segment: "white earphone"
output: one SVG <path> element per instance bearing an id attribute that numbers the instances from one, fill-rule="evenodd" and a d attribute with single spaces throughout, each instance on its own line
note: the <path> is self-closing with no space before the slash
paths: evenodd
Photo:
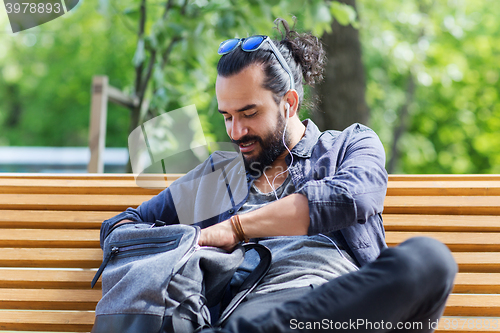
<path id="1" fill-rule="evenodd" d="M 288 123 L 289 115 L 290 104 L 288 102 L 285 104 L 286 110 L 286 114 L 285 127 L 284 127 L 282 140 L 285 147 L 291 157 L 291 160 L 290 165 L 287 166 L 287 169 L 281 172 L 275 176 L 271 184 L 267 176 L 264 171 L 264 175 L 274 194 L 276 198 L 276 200 L 280 200 L 276 192 L 274 185 L 276 178 L 282 174 L 286 173 L 289 169 L 289 168 L 293 163 L 293 155 L 292 155 L 290 150 L 287 146 L 285 140 L 285 136 Z"/>

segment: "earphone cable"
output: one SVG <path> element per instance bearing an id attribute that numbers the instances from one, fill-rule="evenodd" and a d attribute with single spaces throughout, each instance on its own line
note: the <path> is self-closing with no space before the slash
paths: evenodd
<path id="1" fill-rule="evenodd" d="M 277 174 L 274 178 L 271 185 L 264 171 L 264 174 L 275 195 L 276 199 L 279 200 L 274 185 L 276 178 L 281 175 L 287 172 L 292 164 L 293 164 L 293 155 L 290 150 L 287 146 L 285 140 L 285 136 L 288 123 L 289 108 L 289 104 L 287 102 L 287 109 L 285 126 L 283 132 L 282 140 L 285 147 L 291 157 L 291 161 L 289 165 L 288 164 L 287 169 Z"/>

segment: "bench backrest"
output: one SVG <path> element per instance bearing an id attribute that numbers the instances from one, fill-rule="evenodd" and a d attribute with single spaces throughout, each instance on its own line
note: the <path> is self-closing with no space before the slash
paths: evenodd
<path id="1" fill-rule="evenodd" d="M 23 331 L 90 332 L 94 319 L 93 311 L 101 296 L 100 283 L 94 290 L 90 289 L 90 282 L 102 260 L 102 253 L 99 247 L 99 228 L 102 221 L 130 207 L 134 208 L 160 191 L 137 188 L 132 175 L 79 175 L 1 174 L 0 179 L 0 330 Z M 459 265 L 460 272 L 457 277 L 454 292 L 448 301 L 444 318 L 440 324 L 441 329 L 446 330 L 447 319 L 450 329 L 454 318 L 462 326 L 464 320 L 449 316 L 471 317 L 489 317 L 492 322 L 496 320 L 500 329 L 500 176 L 390 176 L 384 215 L 387 243 L 393 246 L 412 236 L 425 235 L 439 239 L 450 247 Z M 168 176 L 168 181 L 175 180 L 179 175 Z"/>

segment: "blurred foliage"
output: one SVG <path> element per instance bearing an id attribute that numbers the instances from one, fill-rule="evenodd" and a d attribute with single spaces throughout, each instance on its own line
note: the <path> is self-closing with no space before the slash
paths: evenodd
<path id="1" fill-rule="evenodd" d="M 0 145 L 25 146 L 87 146 L 91 80 L 93 75 L 108 75 L 112 85 L 133 96 L 141 87 L 137 87 L 137 70 L 146 86 L 144 96 L 148 114 L 141 114 L 141 122 L 164 112 L 195 103 L 201 115 L 206 135 L 214 139 L 226 139 L 224 125 L 216 108 L 214 89 L 218 56 L 216 50 L 221 41 L 228 38 L 273 32 L 273 19 L 284 16 L 290 23 L 294 14 L 298 17 L 299 29 L 311 30 L 318 35 L 329 29 L 332 18 L 331 4 L 320 0 L 303 1 L 279 0 L 270 1 L 216 0 L 172 0 L 168 1 L 112 0 L 86 0 L 61 18 L 21 33 L 11 34 L 5 12 L 0 12 L 0 25 L 6 33 L 0 33 Z M 108 118 L 107 147 L 127 146 L 131 111 L 109 103 Z M 143 33 L 138 35 L 142 3 L 145 4 Z M 153 63 L 150 80 L 144 80 L 148 62 Z M 334 14 L 350 17 L 348 11 L 353 8 L 341 8 Z M 165 51 L 172 42 L 171 52 Z"/>
<path id="2" fill-rule="evenodd" d="M 500 44 L 500 22 L 497 18 L 500 13 L 500 2 L 493 0 L 430 0 L 408 1 L 386 0 L 359 0 L 360 28 L 367 74 L 367 99 L 371 109 L 371 125 L 379 134 L 390 158 L 394 129 L 400 122 L 401 108 L 408 102 L 408 118 L 403 126 L 407 129 L 396 144 L 402 154 L 395 171 L 403 173 L 500 173 L 500 106 L 499 102 Z M 412 100 L 407 101 L 408 78 L 410 74 L 415 79 L 416 87 Z"/>
<path id="3" fill-rule="evenodd" d="M 396 145 L 401 152 L 395 171 L 407 173 L 500 173 L 500 109 L 498 105 L 499 77 L 499 26 L 500 2 L 493 0 L 357 0 L 358 18 L 353 8 L 332 1 L 316 0 L 301 1 L 283 0 L 192 0 L 146 1 L 146 19 L 142 38 L 138 33 L 141 14 L 141 0 L 83 0 L 77 7 L 60 18 L 24 32 L 11 35 L 4 7 L 0 6 L 0 41 L 0 145 L 23 146 L 87 146 L 91 80 L 93 75 L 108 75 L 112 85 L 131 95 L 136 93 L 137 68 L 148 65 L 153 49 L 157 52 L 144 97 L 149 103 L 149 112 L 141 115 L 141 120 L 194 103 L 201 115 L 205 134 L 213 140 L 226 140 L 224 125 L 217 110 L 214 90 L 218 44 L 224 39 L 255 34 L 278 34 L 273 28 L 273 20 L 280 16 L 292 23 L 292 14 L 298 18 L 297 30 L 311 31 L 318 36 L 329 30 L 333 17 L 343 24 L 352 24 L 360 29 L 367 77 L 367 100 L 371 110 L 371 125 L 379 134 L 391 158 L 395 129 L 401 125 L 405 130 Z M 108 103 L 108 118 L 107 147 L 126 147 L 130 123 L 130 110 Z M 414 94 L 407 94 L 409 78 L 413 78 L 416 85 Z M 175 37 L 166 62 L 160 56 Z M 406 104 L 408 112 L 406 121 L 401 122 L 402 109 Z M 167 2 L 171 6 L 163 19 Z"/>
<path id="4" fill-rule="evenodd" d="M 132 79 L 131 71 L 123 69 L 130 67 L 130 59 L 134 49 L 134 42 L 130 37 L 130 33 L 120 21 L 120 17 L 111 15 L 103 15 L 103 9 L 84 1 L 78 8 L 51 22 L 16 34 L 11 33 L 3 6 L 0 6 L 0 25 L 3 29 L 0 35 L 0 145 L 23 146 L 88 146 L 88 126 L 91 94 L 90 89 L 93 75 L 104 74 L 109 75 L 111 85 L 119 86 Z M 129 117 L 128 110 L 109 104 L 108 146 L 124 146 L 127 141 L 121 138 L 124 134 L 123 129 L 128 127 Z"/>

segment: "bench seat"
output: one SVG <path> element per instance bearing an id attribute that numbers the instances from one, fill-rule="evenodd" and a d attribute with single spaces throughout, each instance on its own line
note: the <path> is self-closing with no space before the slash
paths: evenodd
<path id="1" fill-rule="evenodd" d="M 0 332 L 90 332 L 94 319 L 94 308 L 101 296 L 100 283 L 90 290 L 90 282 L 102 260 L 102 252 L 99 247 L 99 229 L 102 221 L 130 207 L 135 207 L 160 191 L 136 187 L 133 175 L 117 174 L 0 174 Z M 439 323 L 438 332 L 500 332 L 500 175 L 390 175 L 383 216 L 388 246 L 394 246 L 413 236 L 428 236 L 440 240 L 450 248 L 459 266 L 459 271 L 452 294 L 448 300 L 443 318 Z M 167 175 L 164 183 L 169 184 L 182 175 Z"/>

